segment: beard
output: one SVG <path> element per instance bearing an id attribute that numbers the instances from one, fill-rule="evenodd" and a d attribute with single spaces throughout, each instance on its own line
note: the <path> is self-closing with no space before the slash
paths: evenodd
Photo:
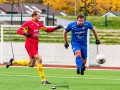
<path id="1" fill-rule="evenodd" d="M 83 26 L 85 24 L 83 23 L 79 23 L 78 26 Z"/>
<path id="2" fill-rule="evenodd" d="M 35 22 L 38 22 L 40 20 L 36 19 L 35 18 Z"/>

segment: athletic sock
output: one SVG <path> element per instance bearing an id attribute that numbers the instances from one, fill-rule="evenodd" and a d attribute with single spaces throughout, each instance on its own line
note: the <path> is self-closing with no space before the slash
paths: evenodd
<path id="1" fill-rule="evenodd" d="M 40 76 L 42 80 L 42 81 L 46 81 L 46 79 L 44 75 L 44 71 L 42 67 L 42 64 L 37 64 L 37 69 Z"/>
<path id="2" fill-rule="evenodd" d="M 77 56 L 76 59 L 76 64 L 78 69 L 81 70 L 82 66 L 82 60 L 80 56 Z"/>
<path id="3" fill-rule="evenodd" d="M 17 65 L 27 66 L 29 61 L 30 60 L 15 60 L 11 63 L 14 64 L 19 64 Z"/>

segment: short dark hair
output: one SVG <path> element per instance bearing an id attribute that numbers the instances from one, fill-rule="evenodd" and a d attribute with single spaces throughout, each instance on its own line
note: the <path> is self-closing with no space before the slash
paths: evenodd
<path id="1" fill-rule="evenodd" d="M 82 14 L 78 14 L 77 17 L 77 21 L 78 19 L 79 18 L 84 18 L 84 15 Z"/>
<path id="2" fill-rule="evenodd" d="M 35 10 L 32 12 L 32 17 L 37 15 L 37 13 L 41 13 L 39 11 Z"/>

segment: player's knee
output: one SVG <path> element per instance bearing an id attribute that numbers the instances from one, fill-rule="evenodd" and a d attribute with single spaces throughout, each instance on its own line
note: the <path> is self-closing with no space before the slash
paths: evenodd
<path id="1" fill-rule="evenodd" d="M 35 59 L 37 63 L 42 63 L 42 58 L 39 56 L 35 56 L 34 59 Z"/>
<path id="2" fill-rule="evenodd" d="M 42 59 L 39 55 L 35 55 L 34 58 L 36 60 L 42 60 Z"/>
<path id="3" fill-rule="evenodd" d="M 81 57 L 81 53 L 78 49 L 76 52 L 75 50 L 75 56 L 77 57 Z"/>
<path id="4" fill-rule="evenodd" d="M 86 64 L 86 60 L 84 59 L 82 59 L 83 66 L 84 65 Z"/>

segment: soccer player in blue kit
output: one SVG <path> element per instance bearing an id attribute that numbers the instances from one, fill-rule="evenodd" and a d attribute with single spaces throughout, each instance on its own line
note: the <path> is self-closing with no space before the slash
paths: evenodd
<path id="1" fill-rule="evenodd" d="M 84 20 L 84 16 L 83 14 L 79 14 L 77 17 L 77 21 L 71 22 L 72 23 L 68 24 L 67 28 L 63 31 L 63 36 L 65 44 L 64 45 L 66 49 L 70 46 L 69 45 L 67 41 L 67 34 L 70 30 L 71 32 L 72 37 L 71 35 L 71 41 L 72 49 L 76 58 L 77 71 L 77 75 L 78 74 L 84 75 L 84 72 L 86 68 L 85 66 L 87 58 L 87 38 L 88 30 L 90 29 L 93 33 L 95 37 L 96 41 L 95 42 L 98 46 L 100 43 L 100 39 L 99 41 L 98 36 L 96 30 L 90 22 Z"/>

